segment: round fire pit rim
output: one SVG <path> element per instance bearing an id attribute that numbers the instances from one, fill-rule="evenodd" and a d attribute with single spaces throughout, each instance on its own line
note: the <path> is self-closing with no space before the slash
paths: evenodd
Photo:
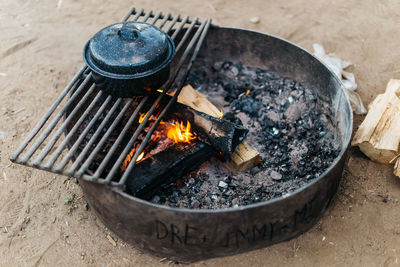
<path id="1" fill-rule="evenodd" d="M 343 83 L 333 72 L 328 66 L 306 49 L 292 42 L 280 37 L 267 33 L 255 30 L 251 30 L 238 27 L 224 27 L 213 25 L 211 26 L 213 27 L 230 30 L 238 30 L 250 32 L 257 34 L 266 35 L 277 40 L 290 45 L 306 54 L 316 61 L 331 74 L 331 77 L 340 85 L 341 95 L 344 99 L 346 104 L 349 108 L 350 112 L 349 122 L 347 127 L 349 127 L 348 132 L 344 132 L 342 148 L 339 154 L 325 171 L 317 178 L 303 186 L 289 193 L 279 197 L 243 206 L 236 207 L 209 209 L 200 209 L 178 208 L 168 206 L 160 204 L 156 204 L 133 196 L 125 192 L 118 186 L 111 189 L 122 196 L 145 205 L 148 205 L 155 208 L 161 208 L 168 211 L 184 213 L 190 212 L 191 213 L 198 213 L 203 214 L 210 213 L 233 212 L 255 208 L 275 203 L 286 199 L 300 193 L 321 180 L 336 166 L 345 155 L 350 145 L 353 128 L 353 114 L 349 98 L 345 91 Z"/>

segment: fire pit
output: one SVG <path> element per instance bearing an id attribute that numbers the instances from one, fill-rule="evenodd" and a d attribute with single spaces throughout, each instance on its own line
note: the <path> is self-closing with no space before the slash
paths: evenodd
<path id="1" fill-rule="evenodd" d="M 168 99 L 167 92 L 169 88 L 177 88 L 176 97 L 186 81 L 211 98 L 225 110 L 224 118 L 239 119 L 249 128 L 248 141 L 253 143 L 264 135 L 256 131 L 265 131 L 265 145 L 257 147 L 265 160 L 261 165 L 247 171 L 247 177 L 254 176 L 254 182 L 266 181 L 282 185 L 265 195 L 266 184 L 257 193 L 257 186 L 251 187 L 249 193 L 239 187 L 250 184 L 233 181 L 244 173 L 224 175 L 226 171 L 212 169 L 210 162 L 192 169 L 183 169 L 181 184 L 172 182 L 147 194 L 132 196 L 130 170 L 134 174 L 147 159 L 142 153 L 146 147 L 135 146 L 137 140 L 152 141 L 160 126 L 154 123 L 146 126 L 146 122 L 154 118 L 169 124 L 172 117 L 162 110 L 158 113 L 156 108 L 166 100 L 155 102 L 153 112 L 146 112 L 153 107 L 151 97 L 124 99 L 107 96 L 95 88 L 87 70 L 83 69 L 65 92 L 64 96 L 71 91 L 71 97 L 40 137 L 38 133 L 52 114 L 45 117 L 12 158 L 15 162 L 81 178 L 80 184 L 89 203 L 107 227 L 128 242 L 155 255 L 186 262 L 233 254 L 263 247 L 292 238 L 308 230 L 320 218 L 332 199 L 338 187 L 352 130 L 352 115 L 350 105 L 339 80 L 322 64 L 306 51 L 286 41 L 266 34 L 240 29 L 221 27 L 183 18 L 131 10 L 126 19 L 133 13 L 135 20 L 153 18 L 152 22 L 161 24 L 181 22 L 179 27 L 167 27 L 166 32 L 171 35 L 177 48 L 177 55 L 171 63 L 171 82 L 162 94 Z M 214 206 L 200 203 L 211 192 L 199 190 L 199 199 L 190 202 L 180 189 L 196 183 L 199 172 L 206 172 L 221 190 L 215 193 L 217 200 L 210 199 Z M 306 150 L 296 155 L 314 157 L 308 151 L 321 155 L 313 166 L 299 158 L 293 161 L 296 149 L 287 150 L 290 160 L 279 147 L 290 147 L 291 142 L 302 138 L 309 144 Z M 297 112 L 291 111 L 290 105 L 303 100 L 312 104 L 313 110 L 305 108 Z M 220 201 L 218 197 L 229 199 L 229 194 L 236 191 L 229 187 L 234 183 L 243 193 L 240 198 Z M 39 147 L 52 131 L 57 138 L 51 140 L 39 151 Z M 141 127 L 151 134 L 147 135 L 132 133 L 131 129 Z M 34 137 L 38 140 L 27 152 L 24 157 L 20 156 Z M 180 45 L 185 38 L 190 41 L 186 46 L 195 50 L 179 50 L 185 45 Z M 42 162 L 56 143 L 55 151 L 46 163 Z M 281 101 L 280 103 L 262 103 L 262 99 Z M 58 122 L 64 116 L 65 120 L 61 127 L 54 129 Z M 63 140 L 56 141 L 64 131 L 67 137 Z M 205 149 L 209 156 L 220 157 Z M 282 165 L 289 161 L 293 168 Z M 178 104 L 170 104 L 171 112 Z M 189 128 L 185 121 L 182 131 Z M 30 160 L 37 153 L 37 160 Z M 151 133 L 151 125 L 156 125 Z M 119 132 L 126 134 L 120 138 Z M 124 163 L 128 157 L 130 164 Z M 189 62 L 180 59 L 190 58 Z M 262 106 L 252 105 L 257 102 Z M 250 87 L 243 91 L 244 86 Z M 188 70 L 182 73 L 180 69 Z"/>

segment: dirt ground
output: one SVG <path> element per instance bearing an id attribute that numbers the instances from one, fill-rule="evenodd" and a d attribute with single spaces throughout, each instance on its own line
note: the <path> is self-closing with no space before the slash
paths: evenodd
<path id="1" fill-rule="evenodd" d="M 85 201 L 78 185 L 65 177 L 12 164 L 8 158 L 48 108 L 52 102 L 83 63 L 81 53 L 84 43 L 99 29 L 121 19 L 131 5 L 131 1 L 69 0 L 1 0 L 0 5 L 0 229 L 0 266 L 81 266 L 85 265 L 106 266 L 148 266 L 167 265 L 168 261 L 160 263 L 158 258 L 143 253 L 120 240 L 107 230 L 90 209 L 85 209 Z M 316 42 L 323 44 L 326 50 L 354 63 L 353 71 L 359 85 L 358 91 L 367 105 L 378 93 L 382 93 L 389 78 L 400 78 L 400 36 L 397 31 L 400 24 L 400 2 L 396 0 L 367 0 L 363 1 L 351 0 L 322 1 L 314 0 L 271 1 L 255 0 L 250 1 L 228 0 L 189 1 L 180 0 L 138 0 L 133 3 L 138 7 L 151 8 L 205 18 L 212 17 L 215 24 L 254 29 L 283 37 L 308 49 Z M 198 262 L 192 266 L 276 266 L 291 265 L 300 266 L 353 265 L 358 266 L 373 265 L 394 266 L 400 263 L 400 215 L 399 210 L 400 180 L 393 175 L 391 167 L 372 162 L 352 148 L 337 198 L 322 219 L 310 231 L 295 239 L 263 249 L 239 255 Z M 261 20 L 259 24 L 252 24 L 247 16 L 258 16 Z M 68 206 L 63 202 L 73 194 L 77 194 L 75 200 Z M 363 118 L 355 116 L 355 129 Z M 116 241 L 116 246 L 108 239 L 108 235 Z"/>

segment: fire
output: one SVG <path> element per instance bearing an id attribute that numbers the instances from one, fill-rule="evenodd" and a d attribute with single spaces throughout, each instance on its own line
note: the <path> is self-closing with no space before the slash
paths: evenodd
<path id="1" fill-rule="evenodd" d="M 134 147 L 127 156 L 122 164 L 120 168 L 122 170 L 120 171 L 125 171 L 129 163 L 132 159 L 133 156 L 136 151 L 136 150 Z M 136 162 L 140 162 L 143 158 L 144 156 L 144 152 L 142 152 L 138 157 L 136 160 Z"/>
<path id="2" fill-rule="evenodd" d="M 185 143 L 191 143 L 191 141 L 197 138 L 191 131 L 191 124 L 187 120 L 186 127 L 182 121 L 180 123 L 176 121 L 172 122 L 173 123 L 160 121 L 160 125 L 165 125 L 164 130 L 161 130 L 161 133 L 168 138 L 176 143 L 182 142 Z M 125 171 L 128 165 L 131 161 L 137 149 L 134 147 L 126 157 L 122 164 L 121 163 L 120 169 L 122 172 Z M 157 133 L 152 139 L 153 143 L 158 141 L 163 137 Z M 137 157 L 136 162 L 139 162 L 143 160 L 145 153 L 143 152 Z M 142 123 L 147 114 L 148 113 L 142 113 L 139 118 L 139 123 Z M 155 119 L 155 117 L 151 116 L 150 119 Z"/>
<path id="3" fill-rule="evenodd" d="M 167 130 L 167 137 L 172 140 L 176 143 L 181 142 L 189 143 L 193 140 L 197 138 L 196 137 L 191 131 L 191 126 L 189 121 L 188 120 L 186 125 L 185 127 L 182 121 L 180 123 L 176 122 L 171 123 L 169 128 Z"/>
<path id="4" fill-rule="evenodd" d="M 142 160 L 144 156 L 144 152 L 142 152 L 138 157 L 136 160 L 136 162 L 138 162 Z"/>
<path id="5" fill-rule="evenodd" d="M 146 116 L 147 116 L 148 112 L 146 113 L 144 113 L 140 114 L 138 122 L 141 123 L 142 123 Z M 153 115 L 151 115 L 149 119 L 147 120 L 149 121 L 153 121 L 151 120 L 155 121 L 156 119 L 157 118 Z"/>
<path id="6" fill-rule="evenodd" d="M 140 123 L 142 123 L 147 114 L 148 113 L 142 113 L 141 115 L 140 113 L 139 122 Z"/>

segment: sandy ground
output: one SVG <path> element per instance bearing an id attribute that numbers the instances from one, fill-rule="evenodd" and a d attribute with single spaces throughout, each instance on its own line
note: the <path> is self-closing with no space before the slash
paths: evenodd
<path id="1" fill-rule="evenodd" d="M 117 21 L 126 13 L 131 3 L 121 0 L 108 1 L 48 0 L 1 0 L 0 5 L 0 227 L 0 266 L 80 266 L 85 265 L 108 266 L 147 266 L 166 265 L 150 255 L 144 254 L 120 240 L 107 230 L 95 216 L 92 210 L 86 211 L 84 207 L 85 201 L 78 185 L 64 177 L 16 165 L 10 163 L 9 157 L 82 64 L 81 51 L 86 40 L 100 28 Z M 280 36 L 309 49 L 314 41 L 323 44 L 327 50 L 355 64 L 352 70 L 356 76 L 362 98 L 367 105 L 378 93 L 383 92 L 388 79 L 400 77 L 400 36 L 397 29 L 400 24 L 400 2 L 396 0 L 377 1 L 373 0 L 358 1 L 352 0 L 320 1 L 316 0 L 270 1 L 254 0 L 250 1 L 226 0 L 192 1 L 176 0 L 136 0 L 135 6 L 203 17 L 212 17 L 216 24 L 254 29 Z M 308 232 L 293 240 L 263 249 L 239 255 L 199 262 L 193 266 L 271 266 L 294 265 L 299 266 L 354 265 L 358 266 L 373 265 L 394 266 L 400 263 L 400 225 L 399 206 L 400 180 L 393 176 L 390 167 L 371 162 L 360 153 L 353 149 L 336 199 L 323 218 Z M 64 201 L 74 193 L 77 197 L 72 205 L 64 205 Z M 247 16 L 257 16 L 262 19 L 258 25 L 252 24 Z M 116 247 L 106 238 L 109 234 L 116 242 Z M 355 117 L 356 128 L 363 117 Z"/>

